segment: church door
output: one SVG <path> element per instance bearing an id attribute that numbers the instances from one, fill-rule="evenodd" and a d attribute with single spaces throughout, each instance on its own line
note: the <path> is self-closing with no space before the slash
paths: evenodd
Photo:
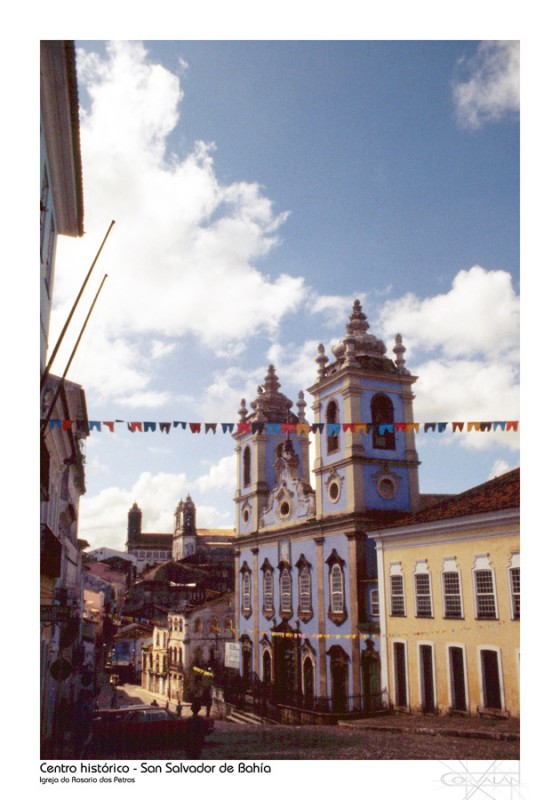
<path id="1" fill-rule="evenodd" d="M 348 709 L 348 668 L 346 656 L 342 648 L 336 646 L 331 649 L 331 681 L 332 703 L 332 709 L 334 713 L 345 713 Z"/>

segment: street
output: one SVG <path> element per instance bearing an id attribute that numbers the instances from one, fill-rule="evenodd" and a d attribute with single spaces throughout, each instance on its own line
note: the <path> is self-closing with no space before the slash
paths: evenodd
<path id="1" fill-rule="evenodd" d="M 519 741 L 507 741 L 459 736 L 412 733 L 372 730 L 362 727 L 326 726 L 246 725 L 216 719 L 214 732 L 206 739 L 202 754 L 203 760 L 238 760 L 259 762 L 265 760 L 423 760 L 488 759 L 515 760 L 519 759 Z M 127 684 L 118 688 L 119 706 L 140 703 L 150 703 L 155 696 L 135 685 Z M 186 758 L 183 747 L 134 752 L 135 759 L 171 760 Z M 188 703 L 181 709 L 184 716 L 191 714 Z"/>
<path id="2" fill-rule="evenodd" d="M 450 736 L 433 736 L 421 734 L 404 734 L 380 731 L 364 730 L 338 726 L 294 726 L 272 725 L 253 726 L 241 725 L 225 721 L 216 721 L 214 731 L 206 740 L 202 755 L 202 760 L 237 760 L 250 761 L 277 760 L 367 760 L 372 759 L 423 760 L 488 759 L 515 760 L 519 758 L 519 742 L 488 740 Z M 133 758 L 161 760 L 186 759 L 183 748 L 166 748 L 149 752 L 141 751 L 135 753 Z"/>

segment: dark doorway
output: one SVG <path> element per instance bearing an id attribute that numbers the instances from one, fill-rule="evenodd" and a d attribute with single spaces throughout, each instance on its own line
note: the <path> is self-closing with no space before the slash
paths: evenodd
<path id="1" fill-rule="evenodd" d="M 435 713 L 435 708 L 434 685 L 433 662 L 432 658 L 433 654 L 433 649 L 431 645 L 420 645 L 420 667 L 421 681 L 422 703 L 422 709 L 424 713 Z"/>
<path id="2" fill-rule="evenodd" d="M 373 711 L 380 707 L 381 703 L 381 687 L 380 664 L 378 653 L 372 649 L 368 649 L 362 656 L 362 674 L 364 697 L 364 711 Z M 367 645 L 372 644 L 368 641 Z"/>
<path id="3" fill-rule="evenodd" d="M 463 651 L 461 647 L 450 647 L 449 651 L 451 686 L 451 695 L 452 709 L 459 711 L 467 711 L 466 696 L 466 687 Z"/>
<path id="4" fill-rule="evenodd" d="M 345 713 L 348 709 L 348 670 L 347 657 L 344 651 L 338 646 L 333 646 L 329 652 L 331 657 L 331 679 L 332 709 L 334 713 Z"/>
<path id="5" fill-rule="evenodd" d="M 483 689 L 484 707 L 494 709 L 502 709 L 501 693 L 501 689 L 498 660 L 498 653 L 493 650 L 481 650 L 481 660 Z"/>
<path id="6" fill-rule="evenodd" d="M 283 637 L 277 637 L 273 640 L 274 656 L 274 684 L 276 700 L 281 703 L 289 703 L 294 700 L 297 695 L 296 672 L 296 653 L 293 641 Z"/>
<path id="7" fill-rule="evenodd" d="M 303 663 L 303 687 L 304 703 L 307 708 L 312 707 L 314 696 L 314 670 L 313 663 L 310 657 L 306 657 Z"/>
<path id="8" fill-rule="evenodd" d="M 406 660 L 405 647 L 404 643 L 398 642 L 393 644 L 394 660 L 395 688 L 395 702 L 397 706 L 404 707 L 408 706 L 408 701 L 406 679 Z"/>
<path id="9" fill-rule="evenodd" d="M 267 650 L 265 650 L 263 656 L 263 682 L 266 687 L 270 686 L 272 679 L 272 665 L 270 652 Z"/>

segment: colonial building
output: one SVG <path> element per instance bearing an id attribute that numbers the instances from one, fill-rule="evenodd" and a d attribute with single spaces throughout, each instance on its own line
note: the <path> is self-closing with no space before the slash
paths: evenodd
<path id="1" fill-rule="evenodd" d="M 371 534 L 376 543 L 379 569 L 384 674 L 382 679 L 394 708 L 433 713 L 463 713 L 519 716 L 520 524 L 519 490 L 521 473 L 517 469 Z"/>
<path id="2" fill-rule="evenodd" d="M 47 458 L 43 463 L 42 478 L 40 550 L 41 554 L 40 568 L 41 636 L 40 663 L 41 697 L 41 727 L 42 753 L 49 753 L 55 739 L 62 734 L 62 728 L 54 729 L 54 724 L 61 716 L 57 710 L 71 705 L 80 689 L 82 670 L 81 626 L 83 602 L 82 571 L 82 547 L 87 544 L 78 538 L 79 501 L 85 490 L 83 441 L 88 434 L 87 413 L 84 393 L 80 386 L 69 381 L 60 386 L 60 379 L 50 376 L 45 383 L 44 402 L 49 404 L 54 392 L 58 392 L 55 407 L 56 417 L 75 421 L 69 426 L 55 425 L 47 427 L 42 441 Z"/>
<path id="3" fill-rule="evenodd" d="M 196 529 L 196 506 L 189 495 L 185 501 L 180 500 L 175 511 L 175 522 L 173 534 L 142 532 L 142 512 L 137 503 L 133 504 L 128 514 L 127 540 L 126 545 L 127 553 L 135 557 L 138 573 L 147 567 L 171 560 L 179 561 L 202 553 L 207 556 L 212 552 L 231 551 L 231 543 L 234 537 L 234 531 L 219 529 Z"/>
<path id="4" fill-rule="evenodd" d="M 80 666 L 80 635 L 81 603 L 80 570 L 81 550 L 77 539 L 78 499 L 85 490 L 83 463 L 80 446 L 88 428 L 84 394 L 80 387 L 67 381 L 62 386 L 59 379 L 47 373 L 50 318 L 53 296 L 57 239 L 60 234 L 79 238 L 83 233 L 83 199 L 77 83 L 74 42 L 50 40 L 40 42 L 40 336 L 41 416 L 52 406 L 52 418 L 79 420 L 80 430 L 75 422 L 71 429 L 51 428 L 42 423 L 40 447 L 41 469 L 41 522 L 40 541 L 41 563 L 41 646 L 40 655 L 41 729 L 41 752 L 44 757 L 57 752 L 53 745 L 59 745 L 64 731 L 62 723 L 55 731 L 54 722 L 62 717 L 61 709 L 72 703 Z"/>
<path id="5" fill-rule="evenodd" d="M 317 380 L 309 390 L 313 398 L 314 423 L 307 422 L 302 391 L 293 412 L 293 403 L 279 391 L 280 385 L 272 365 L 249 408 L 242 399 L 237 433 L 238 485 L 236 495 L 236 587 L 238 627 L 242 651 L 241 674 L 271 687 L 276 703 L 340 713 L 374 707 L 381 702 L 380 643 L 370 602 L 378 587 L 373 539 L 367 538 L 370 530 L 423 507 L 418 486 L 418 459 L 415 447 L 412 409 L 414 376 L 406 369 L 401 336 L 396 337 L 393 360 L 387 355 L 384 343 L 367 331 L 370 327 L 359 302 L 355 301 L 344 338 L 334 348 L 332 362 L 319 345 Z M 310 480 L 310 432 L 316 435 L 316 453 L 313 468 L 315 489 Z"/>

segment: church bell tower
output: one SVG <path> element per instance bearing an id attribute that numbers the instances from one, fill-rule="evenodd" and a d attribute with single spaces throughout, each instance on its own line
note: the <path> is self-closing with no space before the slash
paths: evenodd
<path id="1" fill-rule="evenodd" d="M 317 512 L 319 517 L 340 513 L 358 513 L 366 511 L 414 511 L 419 509 L 418 458 L 415 446 L 413 423 L 413 385 L 417 378 L 411 375 L 405 364 L 402 337 L 397 334 L 393 350 L 394 360 L 387 356 L 385 344 L 369 332 L 369 324 L 360 303 L 355 300 L 344 337 L 332 350 L 334 359 L 330 362 L 323 345 L 319 345 L 316 361 L 318 367 L 317 380 L 309 390 L 313 398 L 315 421 L 321 428 L 314 468 L 316 478 Z"/>

